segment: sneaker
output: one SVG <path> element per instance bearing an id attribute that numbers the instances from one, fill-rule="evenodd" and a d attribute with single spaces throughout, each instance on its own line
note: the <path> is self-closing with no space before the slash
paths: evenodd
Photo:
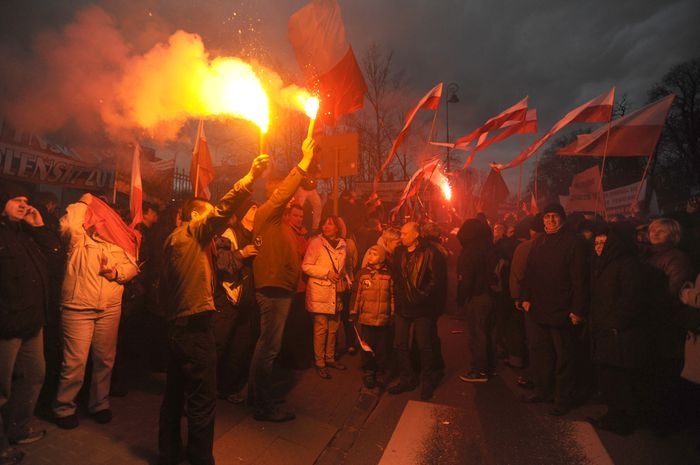
<path id="1" fill-rule="evenodd" d="M 556 404 L 549 410 L 548 414 L 552 416 L 561 416 L 565 415 L 571 410 L 571 406 L 568 404 Z"/>
<path id="2" fill-rule="evenodd" d="M 91 414 L 92 418 L 98 423 L 101 424 L 105 424 L 109 423 L 112 419 L 112 413 L 110 409 L 104 409 L 99 411 L 98 411 Z"/>
<path id="3" fill-rule="evenodd" d="M 346 370 L 347 368 L 345 365 L 339 362 L 335 361 L 326 361 L 326 367 L 333 368 L 342 371 Z"/>
<path id="4" fill-rule="evenodd" d="M 24 456 L 24 452 L 16 448 L 12 447 L 8 447 L 0 452 L 0 465 L 14 465 L 19 463 L 23 460 Z"/>
<path id="5" fill-rule="evenodd" d="M 355 355 L 357 353 L 357 349 L 353 346 L 349 346 L 351 347 L 348 347 L 347 352 L 349 355 Z"/>
<path id="6" fill-rule="evenodd" d="M 42 429 L 40 430 L 30 429 L 28 433 L 22 437 L 16 438 L 9 438 L 10 444 L 17 445 L 17 444 L 22 445 L 31 444 L 36 442 L 42 439 L 46 436 L 46 430 Z"/>
<path id="7" fill-rule="evenodd" d="M 296 417 L 293 412 L 284 411 L 277 408 L 274 408 L 269 410 L 263 411 L 256 411 L 254 414 L 254 419 L 257 421 L 280 422 L 284 422 L 294 420 Z"/>
<path id="8" fill-rule="evenodd" d="M 461 376 L 460 374 L 459 379 L 465 382 L 480 383 L 484 383 L 488 381 L 488 377 L 485 373 L 481 372 L 475 372 L 473 371 Z"/>
<path id="9" fill-rule="evenodd" d="M 229 395 L 225 397 L 226 401 L 232 404 L 241 404 L 245 402 L 246 398 L 247 397 L 240 392 L 238 392 Z"/>
<path id="10" fill-rule="evenodd" d="M 72 429 L 76 428 L 79 424 L 78 418 L 76 414 L 72 414 L 64 417 L 58 417 L 54 420 L 57 426 L 62 429 Z"/>
<path id="11" fill-rule="evenodd" d="M 377 385 L 377 383 L 374 375 L 372 374 L 365 374 L 363 378 L 363 383 L 365 388 L 370 389 L 374 389 Z"/>
<path id="12" fill-rule="evenodd" d="M 396 395 L 400 394 L 404 392 L 413 391 L 417 387 L 415 383 L 400 382 L 390 387 L 387 391 L 390 395 Z"/>
<path id="13" fill-rule="evenodd" d="M 317 373 L 321 378 L 326 379 L 331 379 L 331 375 L 328 372 L 326 368 L 327 367 L 318 367 L 317 365 L 316 370 Z"/>

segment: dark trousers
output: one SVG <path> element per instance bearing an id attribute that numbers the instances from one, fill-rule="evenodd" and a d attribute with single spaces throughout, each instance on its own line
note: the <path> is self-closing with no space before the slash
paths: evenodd
<path id="1" fill-rule="evenodd" d="M 363 371 L 367 374 L 374 373 L 385 373 L 387 368 L 388 359 L 387 348 L 387 343 L 391 326 L 378 326 L 360 325 L 360 332 L 363 339 L 372 349 L 374 353 L 362 351 L 361 357 L 362 367 Z"/>
<path id="2" fill-rule="evenodd" d="M 253 304 L 248 306 L 226 307 L 223 311 L 217 312 L 214 317 L 214 330 L 216 343 L 217 363 L 217 376 L 219 393 L 224 396 L 239 392 L 247 382 L 251 359 L 258 335 L 259 319 L 257 309 Z"/>
<path id="3" fill-rule="evenodd" d="M 0 339 L 0 451 L 5 450 L 9 446 L 8 439 L 17 439 L 26 435 L 29 430 L 35 407 L 44 378 L 45 366 L 43 351 L 43 333 L 40 329 L 37 334 L 25 340 L 17 338 L 7 339 Z"/>
<path id="4" fill-rule="evenodd" d="M 480 295 L 474 296 L 468 299 L 465 305 L 467 347 L 470 363 L 470 371 L 478 373 L 488 373 L 495 368 L 495 354 L 493 338 L 494 322 L 493 302 L 490 294 L 486 293 Z"/>
<path id="5" fill-rule="evenodd" d="M 313 363 L 313 315 L 306 310 L 305 299 L 305 292 L 296 292 L 293 297 L 285 327 L 280 353 L 278 357 L 278 363 L 286 368 L 297 369 L 305 369 L 311 367 Z"/>
<path id="6" fill-rule="evenodd" d="M 283 289 L 271 288 L 256 290 L 256 298 L 260 313 L 260 332 L 251 362 L 249 378 L 248 401 L 257 412 L 264 412 L 272 408 L 271 389 L 271 377 L 273 364 L 280 350 L 286 322 L 292 299 L 292 293 Z"/>
<path id="7" fill-rule="evenodd" d="M 495 295 L 495 313 L 498 315 L 497 320 L 497 332 L 500 338 L 499 342 L 503 345 L 509 356 L 514 357 L 520 360 L 524 360 L 526 354 L 525 341 L 525 330 L 524 326 L 523 313 L 517 310 L 511 297 L 505 293 L 500 293 Z"/>
<path id="8" fill-rule="evenodd" d="M 418 317 L 414 318 L 406 317 L 396 314 L 395 319 L 394 344 L 399 364 L 399 372 L 400 382 L 406 384 L 411 384 L 415 383 L 415 374 L 410 360 L 409 349 L 409 344 L 411 332 L 411 327 L 413 327 L 413 336 L 418 346 L 422 368 L 427 368 L 421 370 L 421 381 L 424 383 L 434 383 L 435 379 L 434 372 L 433 337 L 435 318 L 431 317 Z"/>
<path id="9" fill-rule="evenodd" d="M 573 400 L 577 374 L 577 367 L 578 341 L 574 326 L 564 328 L 552 327 L 535 323 L 529 315 L 526 319 L 526 326 L 530 359 L 530 372 L 535 388 L 535 393 L 543 397 L 553 397 L 556 404 L 571 404 Z"/>
<path id="10" fill-rule="evenodd" d="M 159 438 L 160 465 L 179 464 L 182 446 L 181 442 L 180 425 L 183 408 L 187 418 L 188 427 L 187 444 L 187 458 L 194 465 L 214 465 L 213 446 L 216 397 L 216 350 L 213 329 L 213 311 L 179 319 L 169 323 L 169 361 L 167 371 L 166 389 L 160 413 Z"/>

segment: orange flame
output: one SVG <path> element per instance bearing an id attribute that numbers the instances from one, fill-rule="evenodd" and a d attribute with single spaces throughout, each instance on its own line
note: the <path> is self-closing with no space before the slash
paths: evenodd
<path id="1" fill-rule="evenodd" d="M 316 97 L 308 95 L 304 95 L 304 93 L 300 93 L 298 97 L 303 107 L 305 113 L 311 120 L 316 119 L 317 114 L 319 109 L 320 103 L 319 99 Z"/>
<path id="2" fill-rule="evenodd" d="M 442 192 L 444 197 L 448 202 L 451 201 L 452 197 L 452 189 L 447 178 L 443 178 L 443 180 L 440 184 L 440 188 Z"/>
<path id="3" fill-rule="evenodd" d="M 204 77 L 202 85 L 202 101 L 205 111 L 213 115 L 230 115 L 254 122 L 260 129 L 262 133 L 267 133 L 269 125 L 269 105 L 267 95 L 260 81 L 248 64 L 235 59 L 221 58 L 213 61 L 208 74 Z"/>

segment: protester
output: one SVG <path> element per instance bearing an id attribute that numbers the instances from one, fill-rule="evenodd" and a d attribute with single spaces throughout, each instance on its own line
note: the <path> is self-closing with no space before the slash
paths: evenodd
<path id="1" fill-rule="evenodd" d="M 370 390 L 376 387 L 383 388 L 388 365 L 387 340 L 395 310 L 393 284 L 390 271 L 385 262 L 386 252 L 379 245 L 373 245 L 368 250 L 368 265 L 359 271 L 354 282 L 349 321 L 353 324 L 356 320 L 360 325 L 360 334 L 364 342 L 368 345 L 372 352 L 362 350 L 363 385 Z"/>
<path id="2" fill-rule="evenodd" d="M 306 309 L 306 292 L 307 276 L 302 273 L 298 282 L 297 288 L 294 294 L 286 323 L 279 355 L 278 362 L 285 367 L 296 369 L 302 369 L 309 368 L 313 362 L 313 326 L 312 317 Z M 283 222 L 289 226 L 296 240 L 299 263 L 301 263 L 306 251 L 308 230 L 303 226 L 304 216 L 304 211 L 298 203 L 293 203 L 284 211 Z"/>
<path id="3" fill-rule="evenodd" d="M 574 406 L 577 371 L 577 356 L 579 352 L 575 328 L 582 324 L 588 312 L 588 275 L 587 254 L 584 242 L 564 226 L 566 215 L 562 206 L 558 204 L 550 204 L 542 212 L 545 234 L 535 240 L 528 258 L 525 276 L 521 293 L 522 307 L 526 313 L 526 326 L 530 359 L 530 373 L 534 382 L 534 394 L 522 398 L 526 402 L 539 402 L 554 400 L 554 405 L 549 412 L 553 416 L 565 415 Z"/>
<path id="4" fill-rule="evenodd" d="M 693 278 L 691 263 L 689 257 L 677 247 L 681 239 L 681 227 L 677 221 L 669 218 L 661 218 L 651 222 L 648 229 L 650 245 L 648 252 L 644 258 L 649 267 L 646 271 L 649 275 L 649 287 L 654 293 L 652 300 L 654 306 L 655 330 L 658 345 L 653 373 L 655 384 L 654 426 L 658 431 L 665 432 L 676 428 L 687 409 L 684 404 L 683 383 L 679 375 L 683 365 L 685 335 L 688 328 L 684 327 L 682 319 L 684 312 L 679 296 L 683 284 Z"/>
<path id="5" fill-rule="evenodd" d="M 104 202 L 88 193 L 83 195 L 79 202 L 69 205 L 65 214 L 60 221 L 61 234 L 67 242 L 68 255 L 62 289 L 61 308 L 61 323 L 63 338 L 63 362 L 58 389 L 53 409 L 57 424 L 60 428 L 71 429 L 78 426 L 76 398 L 83 384 L 88 356 L 92 355 L 92 374 L 88 410 L 95 421 L 102 424 L 110 422 L 112 418 L 109 399 L 112 371 L 115 359 L 124 284 L 136 276 L 139 270 L 136 264 L 138 245 L 137 233 L 126 226 L 115 211 Z"/>
<path id="6" fill-rule="evenodd" d="M 249 201 L 240 205 L 229 222 L 229 227 L 214 240 L 216 248 L 215 261 L 217 281 L 214 293 L 214 299 L 217 312 L 214 318 L 214 329 L 217 351 L 217 380 L 219 396 L 234 404 L 243 403 L 246 398 L 243 391 L 247 381 L 251 358 L 258 335 L 259 318 L 255 296 L 252 266 L 257 250 L 252 241 L 252 231 L 257 205 Z"/>
<path id="7" fill-rule="evenodd" d="M 274 404 L 271 389 L 271 377 L 273 364 L 279 352 L 286 322 L 293 296 L 297 289 L 300 276 L 300 264 L 298 252 L 298 241 L 288 223 L 284 221 L 285 209 L 305 176 L 314 155 L 315 141 L 308 137 L 302 144 L 302 158 L 266 201 L 258 208 L 253 229 L 254 243 L 259 251 L 253 265 L 256 290 L 256 299 L 260 312 L 260 333 L 252 359 L 249 378 L 248 401 L 254 408 L 254 418 L 259 421 L 281 422 L 292 420 L 296 417 L 293 412 L 283 410 Z"/>
<path id="8" fill-rule="evenodd" d="M 493 335 L 494 326 L 493 303 L 490 286 L 494 279 L 494 270 L 496 261 L 495 252 L 491 239 L 491 233 L 487 225 L 476 219 L 467 219 L 458 232 L 457 237 L 462 247 L 457 264 L 457 304 L 465 307 L 465 313 L 467 321 L 467 349 L 470 366 L 468 372 L 460 376 L 461 380 L 467 382 L 486 382 L 489 378 L 489 374 L 495 371 L 495 359 Z"/>
<path id="9" fill-rule="evenodd" d="M 631 434 L 645 397 L 641 390 L 644 386 L 642 370 L 650 357 L 646 350 L 649 346 L 651 321 L 645 304 L 641 267 L 630 238 L 625 238 L 615 229 L 598 232 L 594 237 L 595 256 L 591 268 L 591 301 L 590 324 L 592 335 L 593 359 L 598 369 L 598 385 L 602 400 L 607 404 L 607 411 L 602 417 L 592 420 L 597 428 L 623 435 Z"/>
<path id="10" fill-rule="evenodd" d="M 432 397 L 437 381 L 434 369 L 433 341 L 432 337 L 437 311 L 435 302 L 443 302 L 446 282 L 444 258 L 435 248 L 427 246 L 420 241 L 420 226 L 414 222 L 408 222 L 401 229 L 400 237 L 402 245 L 396 248 L 392 266 L 392 277 L 395 286 L 396 306 L 394 345 L 399 363 L 399 382 L 388 389 L 389 393 L 394 395 L 415 389 L 417 382 L 410 362 L 409 351 L 409 342 L 411 329 L 419 347 L 421 363 L 421 400 L 428 400 Z"/>
<path id="11" fill-rule="evenodd" d="M 301 266 L 303 272 L 309 277 L 306 294 L 306 310 L 313 314 L 314 336 L 314 362 L 317 373 L 322 378 L 330 380 L 331 376 L 326 369 L 328 367 L 343 370 L 347 368 L 335 359 L 336 338 L 339 325 L 343 302 L 340 290 L 343 284 L 347 285 L 347 276 L 345 272 L 346 248 L 345 240 L 339 236 L 340 224 L 338 217 L 328 216 L 321 223 L 321 234 L 312 238 L 309 242 L 308 247 Z"/>
<path id="12" fill-rule="evenodd" d="M 17 464 L 24 458 L 24 452 L 10 445 L 33 443 L 43 438 L 47 431 L 31 426 L 34 410 L 44 378 L 43 327 L 48 304 L 49 282 L 49 260 L 56 260 L 60 250 L 59 238 L 45 226 L 40 212 L 28 203 L 28 194 L 22 187 L 11 183 L 6 183 L 0 190 L 0 203 L 2 210 L 0 217 L 0 318 L 0 464 Z"/>
<path id="13" fill-rule="evenodd" d="M 236 183 L 214 206 L 206 200 L 193 199 L 183 207 L 183 223 L 166 240 L 162 273 L 160 283 L 162 302 L 167 313 L 169 341 L 169 359 L 165 392 L 160 412 L 159 429 L 159 465 L 173 465 L 180 462 L 182 449 L 180 425 L 182 414 L 186 415 L 188 427 L 186 455 L 192 465 L 214 465 L 213 449 L 216 396 L 216 348 L 212 325 L 215 308 L 213 294 L 214 272 L 212 268 L 212 238 L 226 228 L 227 221 L 239 206 L 249 198 L 253 182 L 264 172 L 268 163 L 268 155 L 260 155 L 253 162 L 249 172 Z"/>

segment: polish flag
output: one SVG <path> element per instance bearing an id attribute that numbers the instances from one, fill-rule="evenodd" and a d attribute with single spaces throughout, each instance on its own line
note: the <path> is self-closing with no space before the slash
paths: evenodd
<path id="1" fill-rule="evenodd" d="M 421 185 L 420 180 L 429 179 L 433 172 L 433 171 L 437 169 L 440 158 L 438 157 L 422 165 L 412 176 L 407 183 L 397 204 L 391 211 L 392 219 L 393 220 L 400 209 L 406 201 L 417 194 Z"/>
<path id="2" fill-rule="evenodd" d="M 334 126 L 342 115 L 354 112 L 362 108 L 367 87 L 351 46 L 348 42 L 340 8 L 336 0 L 313 0 L 291 15 L 288 24 L 288 38 L 294 50 L 297 61 L 304 74 L 308 87 L 317 93 L 320 100 L 319 119 L 327 124 Z"/>
<path id="3" fill-rule="evenodd" d="M 130 212 L 132 220 L 130 226 L 132 228 L 143 221 L 143 212 L 142 210 L 143 196 L 142 177 L 141 179 L 140 145 L 136 143 L 132 159 L 130 190 Z"/>
<path id="4" fill-rule="evenodd" d="M 609 122 L 611 118 L 614 99 L 615 88 L 613 87 L 607 92 L 597 97 L 570 111 L 539 139 L 534 142 L 514 159 L 507 164 L 493 166 L 500 170 L 509 168 L 520 165 L 531 156 L 543 145 L 560 130 L 567 125 L 574 122 L 581 123 L 586 123 Z"/>
<path id="5" fill-rule="evenodd" d="M 470 142 L 477 138 L 483 134 L 500 128 L 509 122 L 517 122 L 522 121 L 526 118 L 528 102 L 528 97 L 526 97 L 514 105 L 488 120 L 480 127 L 476 129 L 469 134 L 460 138 L 455 141 L 455 146 Z"/>
<path id="6" fill-rule="evenodd" d="M 620 157 L 651 156 L 654 152 L 668 113 L 675 98 L 675 94 L 671 94 L 638 110 L 622 117 L 604 126 L 589 134 L 582 134 L 577 136 L 577 140 L 558 151 L 558 155 L 609 156 Z"/>
<path id="7" fill-rule="evenodd" d="M 501 141 L 513 135 L 520 134 L 534 133 L 537 132 L 537 113 L 536 109 L 529 109 L 524 120 L 520 121 L 508 121 L 503 124 L 502 129 L 495 136 L 488 138 L 489 132 L 480 135 L 475 147 L 465 161 L 463 169 L 469 167 L 477 151 L 483 150 L 493 144 Z"/>
<path id="8" fill-rule="evenodd" d="M 206 199 L 210 199 L 212 195 L 208 187 L 213 180 L 215 175 L 211 156 L 205 134 L 203 128 L 203 120 L 200 120 L 199 124 L 190 167 L 190 178 L 193 190 L 194 197 L 198 197 Z"/>
<path id="9" fill-rule="evenodd" d="M 398 148 L 408 135 L 411 124 L 417 112 L 422 109 L 427 109 L 435 111 L 438 109 L 442 95 L 443 83 L 439 83 L 425 95 L 409 113 L 402 129 L 396 138 L 393 144 L 386 160 L 374 178 L 374 192 L 376 192 L 377 186 L 383 172 L 389 164 Z"/>

